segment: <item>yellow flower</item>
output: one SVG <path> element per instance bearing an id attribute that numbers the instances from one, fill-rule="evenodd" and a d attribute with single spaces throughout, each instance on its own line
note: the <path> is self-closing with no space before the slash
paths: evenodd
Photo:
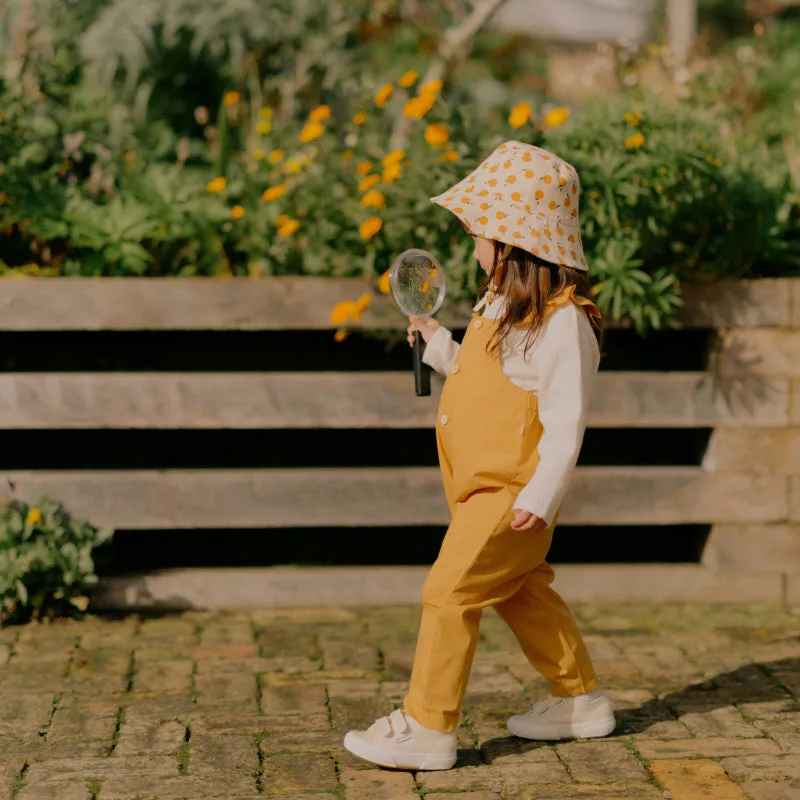
<path id="1" fill-rule="evenodd" d="M 259 112 L 259 117 L 262 119 L 271 120 L 273 116 L 274 112 L 272 108 L 268 107 L 262 107 Z"/>
<path id="2" fill-rule="evenodd" d="M 641 112 L 636 111 L 624 114 L 624 119 L 630 126 L 634 127 L 638 127 L 642 120 L 643 116 Z"/>
<path id="3" fill-rule="evenodd" d="M 394 87 L 390 82 L 382 86 L 375 95 L 374 101 L 376 106 L 380 108 L 384 106 L 392 96 L 394 91 Z"/>
<path id="4" fill-rule="evenodd" d="M 545 126 L 549 128 L 554 128 L 564 124 L 569 119 L 571 112 L 566 107 L 559 107 L 548 113 L 545 118 Z"/>
<path id="5" fill-rule="evenodd" d="M 333 325 L 339 326 L 350 320 L 358 322 L 360 318 L 360 311 L 357 303 L 352 301 L 343 301 L 336 304 L 330 315 L 330 320 Z"/>
<path id="6" fill-rule="evenodd" d="M 277 164 L 284 158 L 285 152 L 284 150 L 274 150 L 269 153 L 268 159 L 269 163 L 274 165 Z"/>
<path id="7" fill-rule="evenodd" d="M 347 333 L 344 329 L 340 329 L 335 332 L 334 338 L 335 342 L 340 343 L 344 341 L 347 337 Z"/>
<path id="8" fill-rule="evenodd" d="M 285 214 L 280 214 L 276 219 L 274 223 L 278 228 L 289 222 L 291 218 Z"/>
<path id="9" fill-rule="evenodd" d="M 304 143 L 312 141 L 320 137 L 324 132 L 324 128 L 319 122 L 308 122 L 304 127 L 300 135 L 299 140 Z"/>
<path id="10" fill-rule="evenodd" d="M 425 116 L 435 103 L 436 95 L 432 93 L 428 93 L 411 99 L 405 105 L 403 109 L 404 116 L 413 119 L 420 119 Z"/>
<path id="11" fill-rule="evenodd" d="M 384 294 L 388 294 L 390 291 L 390 271 L 388 270 L 382 274 L 379 280 L 378 285 L 379 291 Z"/>
<path id="12" fill-rule="evenodd" d="M 225 188 L 227 183 L 226 179 L 223 177 L 217 177 L 208 183 L 206 187 L 207 191 L 214 194 L 222 192 Z"/>
<path id="13" fill-rule="evenodd" d="M 345 161 L 349 161 L 353 158 L 354 154 L 352 150 L 347 150 L 343 151 L 342 156 Z"/>
<path id="14" fill-rule="evenodd" d="M 315 110 L 310 113 L 308 118 L 310 122 L 320 123 L 331 117 L 331 108 L 327 105 L 320 105 Z"/>
<path id="15" fill-rule="evenodd" d="M 255 149 L 252 155 L 255 160 L 264 160 L 266 157 L 266 152 L 262 149 Z"/>
<path id="16" fill-rule="evenodd" d="M 228 107 L 237 105 L 241 99 L 241 93 L 237 91 L 228 91 L 223 96 L 223 104 Z"/>
<path id="17" fill-rule="evenodd" d="M 262 200 L 265 202 L 271 202 L 283 196 L 286 192 L 286 185 L 280 184 L 275 186 L 267 188 L 262 195 Z"/>
<path id="18" fill-rule="evenodd" d="M 231 212 L 231 218 L 235 220 L 240 219 L 245 216 L 246 212 L 245 208 L 242 206 L 237 204 L 232 207 Z"/>
<path id="19" fill-rule="evenodd" d="M 30 508 L 26 520 L 26 524 L 31 525 L 40 524 L 42 521 L 42 516 L 40 510 L 35 508 Z"/>
<path id="20" fill-rule="evenodd" d="M 367 191 L 376 185 L 380 181 L 380 177 L 376 174 L 372 174 L 365 177 L 360 181 L 358 186 L 359 192 L 363 193 Z"/>
<path id="21" fill-rule="evenodd" d="M 411 70 L 403 74 L 397 81 L 398 85 L 404 88 L 408 88 L 412 86 L 416 81 L 418 77 L 418 72 Z"/>
<path id="22" fill-rule="evenodd" d="M 298 220 L 289 219 L 280 226 L 278 230 L 278 236 L 285 238 L 292 236 L 299 228 L 300 224 Z"/>
<path id="23" fill-rule="evenodd" d="M 378 189 L 372 189 L 363 196 L 360 204 L 365 207 L 384 208 L 386 204 L 384 196 Z"/>
<path id="24" fill-rule="evenodd" d="M 455 161 L 459 159 L 459 153 L 453 150 L 448 150 L 441 155 L 441 160 L 446 161 L 451 161 L 449 162 Z"/>
<path id="25" fill-rule="evenodd" d="M 375 236 L 383 227 L 383 221 L 378 217 L 371 217 L 361 224 L 359 232 L 362 239 L 369 240 Z"/>
<path id="26" fill-rule="evenodd" d="M 359 312 L 359 313 L 363 313 L 370 304 L 372 299 L 372 293 L 363 293 L 356 302 L 356 306 Z"/>
<path id="27" fill-rule="evenodd" d="M 285 171 L 290 174 L 296 174 L 302 171 L 303 163 L 297 159 L 291 158 L 286 161 L 285 167 Z"/>
<path id="28" fill-rule="evenodd" d="M 532 112 L 531 106 L 525 102 L 521 102 L 512 108 L 508 118 L 509 123 L 514 129 L 519 128 L 526 124 L 530 119 Z"/>
<path id="29" fill-rule="evenodd" d="M 354 115 L 353 120 L 354 125 L 362 125 L 366 122 L 367 118 L 367 114 L 363 112 L 359 112 Z"/>
<path id="30" fill-rule="evenodd" d="M 257 123 L 256 127 L 257 133 L 264 135 L 270 133 L 272 129 L 272 124 L 270 120 L 266 119 L 262 119 Z"/>
<path id="31" fill-rule="evenodd" d="M 382 181 L 387 184 L 391 184 L 402 175 L 402 166 L 399 164 L 392 164 L 384 169 L 382 177 Z"/>
<path id="32" fill-rule="evenodd" d="M 420 95 L 424 95 L 428 94 L 437 95 L 441 90 L 444 83 L 440 80 L 433 80 L 435 81 L 430 81 L 422 85 L 419 89 Z"/>
<path id="33" fill-rule="evenodd" d="M 388 167 L 392 165 L 397 164 L 404 159 L 406 154 L 404 150 L 400 149 L 393 151 L 383 158 L 381 163 L 384 167 Z"/>
<path id="34" fill-rule="evenodd" d="M 443 124 L 436 123 L 428 125 L 424 135 L 426 142 L 433 147 L 440 147 L 445 145 L 449 140 L 449 135 L 447 129 Z"/>
<path id="35" fill-rule="evenodd" d="M 371 170 L 372 166 L 372 162 L 368 161 L 363 161 L 358 164 L 357 168 L 357 172 L 362 175 L 368 174 Z"/>
<path id="36" fill-rule="evenodd" d="M 629 149 L 638 149 L 645 144 L 645 137 L 640 133 L 636 133 L 626 138 L 625 143 L 625 147 Z"/>

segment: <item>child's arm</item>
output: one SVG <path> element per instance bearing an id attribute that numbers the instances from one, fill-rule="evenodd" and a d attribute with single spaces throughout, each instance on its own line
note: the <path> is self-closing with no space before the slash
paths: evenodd
<path id="1" fill-rule="evenodd" d="M 553 522 L 569 485 L 582 443 L 589 410 L 590 399 L 599 360 L 599 353 L 594 335 L 581 310 L 572 305 L 554 314 L 549 321 L 537 355 L 539 370 L 538 408 L 543 431 L 538 449 L 540 460 L 534 476 L 519 494 L 514 508 L 539 518 L 549 525 Z M 523 529 L 536 526 L 533 519 L 533 525 L 516 526 Z"/>
<path id="2" fill-rule="evenodd" d="M 460 345 L 454 342 L 450 331 L 431 318 L 412 316 L 410 318 L 411 324 L 408 329 L 408 342 L 413 345 L 414 338 L 413 334 L 416 329 L 421 333 L 426 345 L 423 355 L 423 362 L 441 374 L 447 376 L 453 368 Z"/>

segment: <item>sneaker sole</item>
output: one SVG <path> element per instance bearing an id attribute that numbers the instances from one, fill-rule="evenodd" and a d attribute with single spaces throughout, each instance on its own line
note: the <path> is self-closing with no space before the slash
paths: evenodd
<path id="1" fill-rule="evenodd" d="M 345 735 L 344 748 L 356 756 L 379 766 L 398 769 L 428 771 L 446 770 L 451 768 L 456 764 L 457 754 L 404 753 L 399 757 L 383 748 L 369 744 L 351 733 Z"/>
<path id="2" fill-rule="evenodd" d="M 534 740 L 545 741 L 552 741 L 570 739 L 578 739 L 599 738 L 607 736 L 616 729 L 616 721 L 613 715 L 609 718 L 584 723 L 560 725 L 540 725 L 516 722 L 513 718 L 508 721 L 507 726 L 508 731 L 517 737 Z"/>

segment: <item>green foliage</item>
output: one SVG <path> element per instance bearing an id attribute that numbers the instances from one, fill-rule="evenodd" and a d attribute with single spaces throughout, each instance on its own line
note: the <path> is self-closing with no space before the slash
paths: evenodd
<path id="1" fill-rule="evenodd" d="M 87 599 L 85 595 L 97 582 L 92 554 L 93 550 L 111 538 L 112 530 L 99 530 L 87 523 L 72 519 L 61 505 L 46 497 L 42 497 L 32 506 L 20 501 L 7 502 L 0 511 L 0 620 L 17 621 L 85 610 Z"/>
<path id="2" fill-rule="evenodd" d="M 13 0 L 0 13 L 0 40 L 14 56 L 0 59 L 0 230 L 5 232 L 0 275 L 322 275 L 379 278 L 397 252 L 413 245 L 437 252 L 448 273 L 455 301 L 474 293 L 477 277 L 468 242 L 455 218 L 427 201 L 471 171 L 502 140 L 517 138 L 552 149 L 577 167 L 582 177 L 584 238 L 602 309 L 616 319 L 630 319 L 639 331 L 672 323 L 683 281 L 800 274 L 796 97 L 800 92 L 800 31 L 790 24 L 739 44 L 673 102 L 629 92 L 574 111 L 566 124 L 548 127 L 545 103 L 535 90 L 516 88 L 471 62 L 461 65 L 421 120 L 405 120 L 402 109 L 419 87 L 401 87 L 397 80 L 407 68 L 425 73 L 439 33 L 469 8 L 467 0 L 443 4 L 306 0 L 72 0 L 67 11 L 55 0 L 35 5 Z M 515 129 L 508 121 L 509 108 L 523 99 L 535 109 L 531 121 Z M 514 44 L 494 34 L 479 40 L 476 53 L 506 49 L 516 64 Z M 368 160 L 375 182 L 369 207 L 358 166 Z M 424 134 L 430 124 L 445 126 L 449 142 L 430 145 Z M 404 152 L 393 175 L 381 162 L 399 142 Z M 376 105 L 375 93 L 385 80 L 394 86 L 392 98 Z M 331 114 L 319 110 L 321 128 L 305 127 L 322 102 Z M 365 233 L 361 224 L 378 218 L 381 230 Z M 22 24 L 26 7 L 37 24 Z"/>

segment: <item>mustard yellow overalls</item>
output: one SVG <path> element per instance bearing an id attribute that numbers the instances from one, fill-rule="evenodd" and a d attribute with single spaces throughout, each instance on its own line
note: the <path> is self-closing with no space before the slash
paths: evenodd
<path id="1" fill-rule="evenodd" d="M 537 397 L 512 383 L 504 374 L 498 354 L 487 350 L 498 321 L 474 315 L 451 372 L 444 385 L 436 427 L 441 470 L 452 520 L 422 593 L 423 612 L 410 686 L 404 705 L 408 714 L 428 729 L 449 732 L 457 726 L 473 658 L 483 609 L 492 605 L 511 628 L 531 664 L 550 682 L 552 695 L 566 697 L 592 691 L 598 686 L 594 669 L 573 617 L 561 597 L 550 586 L 555 574 L 546 561 L 555 524 L 545 532 L 515 531 L 510 526 L 517 494 L 531 480 L 538 463 L 538 444 L 542 434 Z M 549 310 L 573 301 L 591 316 L 599 313 L 591 302 L 568 291 L 551 301 Z"/>

